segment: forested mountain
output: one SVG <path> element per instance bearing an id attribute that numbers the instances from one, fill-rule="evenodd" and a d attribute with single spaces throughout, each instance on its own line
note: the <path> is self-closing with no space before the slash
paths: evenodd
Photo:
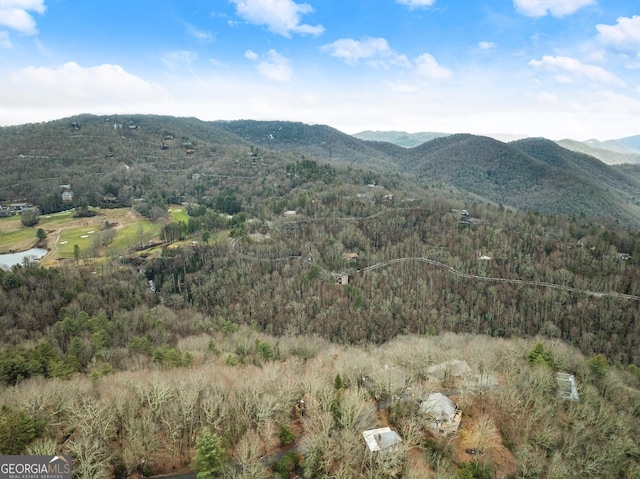
<path id="1" fill-rule="evenodd" d="M 376 182 L 383 175 L 388 186 L 397 186 L 399 175 L 409 172 L 414 176 L 406 184 L 413 183 L 417 175 L 424 184 L 446 184 L 498 203 L 524 210 L 566 215 L 577 214 L 601 220 L 608 219 L 635 226 L 640 225 L 635 183 L 597 161 L 583 156 L 575 156 L 566 150 L 537 145 L 541 140 L 508 143 L 471 135 L 452 135 L 435 139 L 409 149 L 385 142 L 362 141 L 327 126 L 287 122 L 230 121 L 226 122 L 203 122 L 196 119 L 149 116 L 124 116 L 102 117 L 83 115 L 52 122 L 0 129 L 0 151 L 5 173 L 0 180 L 0 201 L 24 200 L 39 205 L 44 212 L 56 211 L 68 206 L 61 203 L 59 185 L 71 184 L 77 201 L 99 206 L 106 195 L 115 195 L 120 205 L 129 206 L 137 198 L 151 204 L 161 196 L 166 202 L 195 201 L 205 197 L 213 198 L 224 188 L 234 188 L 246 198 L 280 195 L 288 186 L 281 181 L 262 182 L 261 178 L 277 178 L 288 162 L 306 159 L 324 160 L 334 165 L 358 168 L 357 178 L 346 179 L 357 184 Z"/>
<path id="2" fill-rule="evenodd" d="M 611 182 L 616 183 L 620 177 L 619 173 L 593 158 L 583 158 L 584 164 L 593 166 L 587 173 L 581 172 L 576 160 L 568 150 L 549 148 L 554 143 L 538 140 L 527 140 L 506 144 L 490 138 L 471 135 L 452 135 L 431 141 L 420 146 L 406 151 L 404 155 L 395 159 L 399 166 L 422 177 L 446 183 L 487 198 L 492 201 L 524 210 L 535 210 L 545 213 L 570 215 L 575 214 L 603 219 L 608 218 L 635 225 L 639 225 L 640 211 L 635 203 L 635 189 L 633 182 L 622 181 L 621 190 L 610 191 Z M 543 154 L 537 155 L 537 145 L 545 145 Z M 561 158 L 571 158 L 570 162 Z"/>
<path id="3" fill-rule="evenodd" d="M 369 168 L 385 168 L 387 160 L 387 153 L 382 153 L 372 145 L 325 125 L 309 125 L 297 122 L 238 120 L 240 121 L 212 122 L 216 126 L 226 129 L 242 138 L 249 143 L 273 150 L 295 152 L 307 157 L 353 165 L 365 166 Z"/>
<path id="4" fill-rule="evenodd" d="M 623 210 L 628 212 L 627 218 L 636 217 L 638 212 L 640 184 L 637 179 L 625 174 L 617 168 L 605 164 L 592 156 L 570 151 L 549 140 L 541 139 L 527 139 L 509 143 L 514 147 L 534 158 L 541 160 L 553 167 L 576 176 L 605 190 L 604 201 L 611 201 L 613 207 L 617 208 L 620 212 L 617 218 L 624 218 Z M 607 198 L 609 193 L 615 198 Z"/>

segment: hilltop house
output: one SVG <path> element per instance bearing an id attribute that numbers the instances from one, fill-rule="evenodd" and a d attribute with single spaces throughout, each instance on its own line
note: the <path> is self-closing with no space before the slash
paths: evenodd
<path id="1" fill-rule="evenodd" d="M 375 452 L 394 452 L 399 450 L 402 439 L 397 432 L 388 427 L 386 427 L 364 431 L 362 434 L 368 449 L 371 454 Z"/>
<path id="2" fill-rule="evenodd" d="M 69 190 L 66 190 L 62 192 L 61 197 L 63 203 L 69 203 L 73 201 L 73 192 Z"/>
<path id="3" fill-rule="evenodd" d="M 440 393 L 432 393 L 427 400 L 420 403 L 420 413 L 426 416 L 426 427 L 436 434 L 447 436 L 456 432 L 461 422 L 462 411 L 458 407 L 450 398 Z"/>
<path id="4" fill-rule="evenodd" d="M 402 368 L 398 366 L 392 367 L 385 365 L 384 367 L 374 370 L 372 374 L 362 377 L 361 381 L 364 387 L 378 403 L 378 407 L 382 409 L 387 408 L 392 402 L 401 401 L 408 397 L 409 387 L 409 383 L 405 374 Z"/>
<path id="5" fill-rule="evenodd" d="M 354 252 L 350 252 L 352 253 L 343 253 L 343 256 L 342 254 L 343 259 L 351 263 L 357 262 L 359 260 L 359 256 L 358 253 Z"/>
<path id="6" fill-rule="evenodd" d="M 443 383 L 449 383 L 456 379 L 460 379 L 465 377 L 471 375 L 472 371 L 468 364 L 465 361 L 454 359 L 429 367 L 427 370 L 427 375 L 429 379 L 435 379 L 440 381 Z"/>

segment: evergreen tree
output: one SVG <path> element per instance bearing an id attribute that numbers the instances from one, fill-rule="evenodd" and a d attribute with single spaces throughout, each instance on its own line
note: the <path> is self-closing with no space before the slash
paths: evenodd
<path id="1" fill-rule="evenodd" d="M 224 451 L 222 450 L 220 438 L 208 428 L 204 428 L 196 440 L 196 453 L 193 460 L 194 465 L 198 472 L 197 479 L 208 479 L 216 476 L 221 470 L 224 463 Z"/>

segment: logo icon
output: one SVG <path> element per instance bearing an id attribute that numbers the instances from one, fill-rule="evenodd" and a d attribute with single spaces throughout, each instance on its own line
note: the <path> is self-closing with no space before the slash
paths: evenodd
<path id="1" fill-rule="evenodd" d="M 0 479 L 72 479 L 72 464 L 71 457 L 67 455 L 41 456 L 16 456 L 0 456 Z"/>

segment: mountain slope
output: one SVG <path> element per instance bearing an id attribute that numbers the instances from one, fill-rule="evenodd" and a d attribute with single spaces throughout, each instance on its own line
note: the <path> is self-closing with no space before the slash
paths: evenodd
<path id="1" fill-rule="evenodd" d="M 309 125 L 297 122 L 240 120 L 211 122 L 216 126 L 224 129 L 242 138 L 250 143 L 274 150 L 294 152 L 319 159 L 351 164 L 357 163 L 380 167 L 385 165 L 388 159 L 383 147 L 377 148 L 375 143 L 367 142 L 358 139 L 325 125 Z"/>
<path id="2" fill-rule="evenodd" d="M 537 210 L 544 213 L 571 215 L 576 214 L 589 217 L 610 218 L 636 225 L 640 225 L 640 212 L 636 206 L 627 204 L 629 191 L 636 183 L 632 180 L 625 181 L 623 176 L 614 170 L 607 170 L 605 165 L 592 158 L 581 155 L 579 159 L 566 150 L 551 148 L 552 142 L 535 140 L 506 144 L 490 138 L 471 135 L 454 135 L 437 139 L 407 151 L 403 157 L 398 159 L 398 166 L 433 180 L 446 182 L 499 203 L 525 210 Z M 577 174 L 580 169 L 586 170 L 584 174 Z M 609 190 L 615 185 L 615 191 Z"/>
<path id="3" fill-rule="evenodd" d="M 142 115 L 91 116 L 82 115 L 52 122 L 0 128 L 0 156 L 4 169 L 0 182 L 0 201 L 25 200 L 43 206 L 43 212 L 60 209 L 60 184 L 71 184 L 77 198 L 97 205 L 107 193 L 126 199 L 120 204 L 129 206 L 135 198 L 157 198 L 158 193 L 167 201 L 210 198 L 226 187 L 241 188 L 242 194 L 260 197 L 286 193 L 273 191 L 264 185 L 273 184 L 286 189 L 280 174 L 286 165 L 305 159 L 331 161 L 334 165 L 357 166 L 359 184 L 381 180 L 384 171 L 386 186 L 405 191 L 416 177 L 466 191 L 478 197 L 519 209 L 558 215 L 580 215 L 640 226 L 639 190 L 640 183 L 635 174 L 606 165 L 590 156 L 569 151 L 547 140 L 529 139 L 506 144 L 493 138 L 463 134 L 440 137 L 412 148 L 404 148 L 391 143 L 360 140 L 328 126 L 276 121 L 230 121 L 204 122 L 197 119 Z M 348 170 L 342 170 L 335 181 L 347 181 Z M 265 184 L 264 177 L 274 180 Z"/>
<path id="4" fill-rule="evenodd" d="M 510 143 L 510 145 L 532 157 L 558 168 L 569 171 L 586 179 L 620 191 L 627 192 L 637 190 L 640 186 L 637 181 L 633 180 L 622 174 L 618 170 L 587 154 L 571 151 L 558 145 L 550 140 L 529 138 Z"/>

